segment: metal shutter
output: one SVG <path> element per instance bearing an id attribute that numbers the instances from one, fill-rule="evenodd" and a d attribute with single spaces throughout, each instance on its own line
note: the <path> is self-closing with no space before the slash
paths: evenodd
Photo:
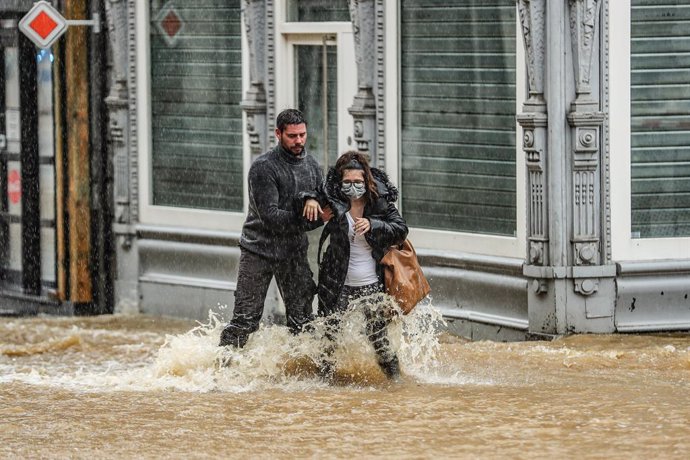
<path id="1" fill-rule="evenodd" d="M 514 0 L 403 0 L 401 7 L 402 208 L 405 218 L 410 226 L 458 231 L 513 235 L 516 228 L 515 61 L 516 37 L 516 6 Z"/>
<path id="2" fill-rule="evenodd" d="M 636 237 L 659 237 L 690 236 L 690 25 L 690 0 L 632 0 L 631 23 L 631 142 L 632 230 Z"/>
<path id="3" fill-rule="evenodd" d="M 179 17 L 182 27 L 171 44 L 155 22 L 162 20 L 161 11 L 153 5 L 151 12 L 151 71 L 153 204 L 158 205 L 232 211 L 241 211 L 243 203 L 242 146 L 242 111 L 239 104 L 242 98 L 240 1 L 218 0 L 175 1 L 175 12 Z M 161 7 L 166 9 L 170 2 Z"/>

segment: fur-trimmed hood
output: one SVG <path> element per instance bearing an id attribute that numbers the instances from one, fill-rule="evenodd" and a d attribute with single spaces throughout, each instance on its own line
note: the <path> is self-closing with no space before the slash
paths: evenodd
<path id="1" fill-rule="evenodd" d="M 384 198 L 388 202 L 392 203 L 397 201 L 398 197 L 398 190 L 395 185 L 391 182 L 389 178 L 385 172 L 377 168 L 371 168 L 371 172 L 376 184 L 378 194 L 380 198 Z M 334 167 L 331 167 L 328 172 L 325 183 L 325 191 L 329 202 L 347 203 L 349 208 L 349 199 L 343 195 L 340 189 L 340 179 Z"/>
<path id="2" fill-rule="evenodd" d="M 330 314 L 338 308 L 338 300 L 346 279 L 350 257 L 349 225 L 346 215 L 351 206 L 350 200 L 342 194 L 340 178 L 332 167 L 327 174 L 323 194 L 333 210 L 333 218 L 328 221 L 321 236 L 319 251 L 321 254 L 321 245 L 328 239 L 329 243 L 319 264 L 319 312 L 323 315 Z M 383 171 L 375 168 L 371 168 L 379 197 L 364 205 L 363 216 L 370 221 L 370 229 L 364 236 L 371 249 L 371 255 L 376 263 L 376 272 L 381 282 L 383 282 L 383 267 L 379 262 L 391 245 L 402 243 L 408 234 L 408 228 L 404 220 L 400 215 L 394 203 L 398 198 L 398 191 Z"/>

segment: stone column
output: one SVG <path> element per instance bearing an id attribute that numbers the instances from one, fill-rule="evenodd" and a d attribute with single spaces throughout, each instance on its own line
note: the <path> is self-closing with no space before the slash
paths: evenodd
<path id="1" fill-rule="evenodd" d="M 576 96 L 570 107 L 567 118 L 571 131 L 571 167 L 569 180 L 570 184 L 572 221 L 572 234 L 570 235 L 573 289 L 577 294 L 571 301 L 573 313 L 569 319 L 569 329 L 579 332 L 612 332 L 614 328 L 613 319 L 615 296 L 615 266 L 611 265 L 605 250 L 602 235 L 606 233 L 601 222 L 608 222 L 602 192 L 604 177 L 602 170 L 602 126 L 606 115 L 601 110 L 597 95 L 593 94 L 592 83 L 592 71 L 593 57 L 599 49 L 596 45 L 597 31 L 599 24 L 601 0 L 568 0 L 569 20 L 572 48 L 575 90 Z"/>
<path id="2" fill-rule="evenodd" d="M 357 150 L 369 154 L 371 159 L 371 164 L 380 165 L 376 150 L 377 139 L 376 134 L 376 101 L 374 93 L 374 85 L 376 70 L 376 13 L 374 0 L 350 0 L 349 5 L 354 34 L 357 71 L 358 90 L 352 106 L 349 111 L 354 120 L 354 138 Z"/>
<path id="3" fill-rule="evenodd" d="M 250 86 L 241 105 L 247 116 L 247 130 L 249 137 L 252 160 L 262 153 L 266 151 L 268 145 L 266 137 L 267 130 L 266 95 L 265 87 L 266 71 L 265 47 L 266 43 L 266 5 L 264 0 L 243 0 L 242 9 L 246 31 L 249 51 L 249 66 Z"/>
<path id="4" fill-rule="evenodd" d="M 518 8 L 525 49 L 529 90 L 529 97 L 523 105 L 523 112 L 517 115 L 517 119 L 523 130 L 522 142 L 527 172 L 527 251 L 524 273 L 530 280 L 530 332 L 554 333 L 553 322 L 548 319 L 552 317 L 550 303 L 545 297 L 553 274 L 549 269 L 551 262 L 549 255 L 549 179 L 547 166 L 548 156 L 548 119 L 546 102 L 544 98 L 545 49 L 546 33 L 546 0 L 517 0 Z"/>
<path id="5" fill-rule="evenodd" d="M 138 275 L 139 263 L 136 245 L 136 234 L 134 226 L 137 218 L 135 193 L 136 181 L 136 172 L 131 160 L 131 148 L 135 143 L 131 131 L 134 121 L 130 116 L 130 110 L 135 110 L 130 105 L 130 98 L 134 98 L 134 88 L 128 88 L 128 83 L 135 83 L 135 56 L 131 55 L 134 37 L 128 35 L 134 33 L 134 0 L 129 0 L 127 5 L 124 0 L 106 0 L 105 6 L 108 29 L 110 74 L 109 93 L 105 100 L 108 112 L 108 148 L 112 166 L 114 206 L 114 220 L 113 227 L 116 249 L 116 264 L 114 306 L 116 312 L 122 313 L 139 312 Z"/>

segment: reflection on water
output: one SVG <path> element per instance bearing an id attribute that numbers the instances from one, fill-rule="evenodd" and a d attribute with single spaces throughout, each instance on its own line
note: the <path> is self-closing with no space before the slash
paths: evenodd
<path id="1" fill-rule="evenodd" d="M 142 316 L 108 316 L 88 318 L 0 318 L 0 458 L 115 458 L 302 457 L 503 457 L 643 457 L 686 458 L 690 443 L 690 336 L 683 334 L 575 336 L 549 342 L 470 342 L 434 331 L 441 317 L 428 305 L 392 325 L 391 339 L 399 351 L 404 377 L 402 384 L 389 384 L 377 366 L 374 353 L 363 334 L 363 315 L 356 311 L 346 313 L 337 353 L 338 368 L 335 385 L 326 384 L 317 377 L 313 362 L 322 348 L 320 323 L 314 333 L 293 337 L 281 326 L 262 327 L 241 351 L 225 351 L 216 346 L 222 325 L 214 314 L 206 324 Z"/>

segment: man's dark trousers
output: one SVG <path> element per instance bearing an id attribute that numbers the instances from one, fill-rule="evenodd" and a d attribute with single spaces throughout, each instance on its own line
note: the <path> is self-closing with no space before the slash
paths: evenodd
<path id="1" fill-rule="evenodd" d="M 257 330 L 263 313 L 265 299 L 271 279 L 275 276 L 278 287 L 285 304 L 287 325 L 292 333 L 298 333 L 302 331 L 303 326 L 313 319 L 312 310 L 312 301 L 317 289 L 309 266 L 306 251 L 302 254 L 296 254 L 288 260 L 274 261 L 241 248 L 233 318 L 221 334 L 221 345 L 229 345 L 241 348 L 245 345 L 250 334 Z"/>

